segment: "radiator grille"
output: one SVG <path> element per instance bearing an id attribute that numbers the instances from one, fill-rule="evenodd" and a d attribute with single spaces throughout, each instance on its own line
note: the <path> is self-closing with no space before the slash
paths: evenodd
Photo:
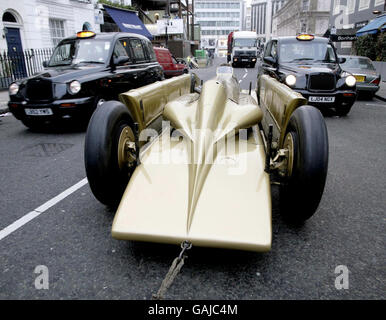
<path id="1" fill-rule="evenodd" d="M 335 76 L 332 74 L 327 73 L 323 74 L 324 73 L 320 74 L 314 74 L 310 75 L 309 82 L 309 89 L 312 90 L 318 90 L 331 91 L 335 89 Z"/>
<path id="2" fill-rule="evenodd" d="M 48 80 L 42 79 L 30 79 L 27 83 L 27 89 L 26 87 L 27 98 L 31 101 L 48 101 L 52 99 L 52 82 Z"/>

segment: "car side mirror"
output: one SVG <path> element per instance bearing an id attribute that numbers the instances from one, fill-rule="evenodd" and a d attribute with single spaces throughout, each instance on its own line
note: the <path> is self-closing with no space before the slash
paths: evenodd
<path id="1" fill-rule="evenodd" d="M 48 67 L 48 61 L 43 61 L 42 65 L 43 63 L 43 67 L 46 67 L 44 68 Z"/>
<path id="2" fill-rule="evenodd" d="M 129 62 L 129 60 L 130 60 L 128 56 L 118 56 L 120 57 L 114 58 L 114 65 L 121 65 L 125 63 Z"/>
<path id="3" fill-rule="evenodd" d="M 345 58 L 341 57 L 343 58 L 338 58 L 339 65 L 340 64 L 342 64 L 346 62 L 346 58 Z"/>
<path id="4" fill-rule="evenodd" d="M 277 62 L 276 58 L 274 58 L 271 56 L 267 56 L 263 58 L 263 61 L 270 64 L 275 65 Z"/>

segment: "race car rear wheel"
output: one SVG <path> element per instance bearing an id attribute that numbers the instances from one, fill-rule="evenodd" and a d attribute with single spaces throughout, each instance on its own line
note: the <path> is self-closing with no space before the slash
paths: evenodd
<path id="1" fill-rule="evenodd" d="M 101 203 L 112 206 L 118 205 L 121 198 L 137 162 L 136 159 L 139 149 L 137 135 L 133 120 L 126 106 L 117 101 L 107 101 L 99 106 L 95 111 L 90 121 L 87 131 L 85 141 L 85 163 L 86 173 L 90 187 L 94 195 Z"/>
<path id="2" fill-rule="evenodd" d="M 316 210 L 320 202 L 324 189 L 327 174 L 328 164 L 328 138 L 327 129 L 323 117 L 318 109 L 310 106 L 302 106 L 295 110 L 291 117 L 287 127 L 286 134 L 283 145 L 289 152 L 287 159 L 287 174 L 281 186 L 280 195 L 280 204 L 282 213 L 285 219 L 294 222 L 300 222 L 306 220 L 312 216 Z"/>

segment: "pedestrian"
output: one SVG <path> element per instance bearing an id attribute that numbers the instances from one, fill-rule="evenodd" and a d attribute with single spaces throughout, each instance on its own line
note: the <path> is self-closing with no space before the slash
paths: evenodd
<path id="1" fill-rule="evenodd" d="M 190 55 L 188 55 L 187 58 L 187 62 L 190 69 L 194 68 L 192 67 L 192 63 Z"/>

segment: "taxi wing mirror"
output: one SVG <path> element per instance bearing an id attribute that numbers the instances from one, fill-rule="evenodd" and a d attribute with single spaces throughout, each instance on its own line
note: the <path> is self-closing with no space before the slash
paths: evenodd
<path id="1" fill-rule="evenodd" d="M 342 57 L 338 58 L 338 63 L 341 64 L 345 63 L 346 62 L 346 58 Z"/>
<path id="2" fill-rule="evenodd" d="M 271 56 L 267 56 L 263 58 L 264 62 L 268 63 L 272 65 L 276 65 L 277 61 L 277 59 Z"/>
<path id="3" fill-rule="evenodd" d="M 114 65 L 121 65 L 130 61 L 129 57 L 127 56 L 120 56 L 116 58 L 114 58 Z"/>
<path id="4" fill-rule="evenodd" d="M 42 65 L 44 66 L 42 67 L 46 67 L 44 68 L 48 67 L 48 61 L 43 61 Z"/>

